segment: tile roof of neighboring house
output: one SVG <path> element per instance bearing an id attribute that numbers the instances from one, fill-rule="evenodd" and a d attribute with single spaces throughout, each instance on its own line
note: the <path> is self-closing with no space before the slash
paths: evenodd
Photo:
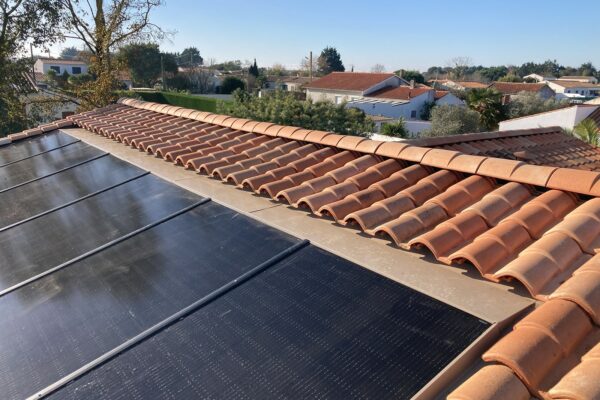
<path id="1" fill-rule="evenodd" d="M 435 90 L 434 97 L 435 100 L 441 99 L 449 93 L 450 93 L 449 91 L 439 90 Z"/>
<path id="2" fill-rule="evenodd" d="M 409 86 L 400 86 L 396 87 L 390 87 L 384 88 L 369 94 L 365 97 L 370 97 L 387 99 L 402 100 L 409 100 L 413 98 L 429 92 L 434 89 L 428 88 L 412 88 Z"/>
<path id="3" fill-rule="evenodd" d="M 592 76 L 562 76 L 557 80 L 568 80 L 581 79 L 592 80 L 596 78 Z"/>
<path id="4" fill-rule="evenodd" d="M 489 84 L 479 82 L 469 81 L 452 81 L 456 84 L 465 88 L 472 89 L 486 88 L 489 87 Z"/>
<path id="5" fill-rule="evenodd" d="M 422 147 L 404 142 L 379 142 L 361 138 L 237 118 L 129 99 L 116 105 L 73 116 L 68 119 L 81 127 L 200 173 L 207 174 L 226 182 L 335 220 L 341 225 L 353 226 L 368 234 L 386 237 L 403 249 L 426 248 L 442 263 L 470 263 L 485 278 L 493 281 L 516 280 L 543 304 L 517 324 L 514 329 L 483 355 L 488 365 L 477 372 L 451 395 L 450 399 L 526 399 L 530 396 L 581 399 L 600 398 L 599 338 L 600 314 L 600 258 L 596 254 L 600 244 L 600 173 L 575 169 L 533 165 L 519 161 L 467 154 L 447 149 Z M 7 141 L 53 129 L 55 125 L 10 136 Z"/>
<path id="6" fill-rule="evenodd" d="M 63 59 L 45 58 L 41 58 L 37 59 L 40 60 L 46 63 L 56 64 L 65 65 L 87 65 L 85 62 L 78 60 Z"/>
<path id="7" fill-rule="evenodd" d="M 590 114 L 586 119 L 589 119 L 594 121 L 600 129 L 600 107 L 596 107 L 598 108 Z"/>
<path id="8" fill-rule="evenodd" d="M 501 82 L 494 82 L 491 86 L 499 91 L 504 94 L 514 94 L 525 91 L 530 92 L 539 92 L 543 87 L 548 86 L 544 83 L 523 83 Z"/>
<path id="9" fill-rule="evenodd" d="M 339 90 L 358 91 L 364 91 L 394 76 L 392 73 L 371 73 L 349 72 L 334 72 L 315 80 L 305 86 L 306 88 Z"/>
<path id="10" fill-rule="evenodd" d="M 550 82 L 552 83 L 565 88 L 579 88 L 583 87 L 588 88 L 593 88 L 600 89 L 600 84 L 596 84 L 578 81 L 559 80 L 555 80 Z"/>
<path id="11" fill-rule="evenodd" d="M 467 154 L 523 161 L 531 164 L 558 167 L 600 171 L 600 149 L 585 142 L 576 137 L 567 135 L 558 127 L 543 128 L 503 131 L 497 131 L 438 137 L 415 139 L 405 141 L 412 145 L 441 148 Z M 600 120 L 600 113 L 596 114 Z"/>

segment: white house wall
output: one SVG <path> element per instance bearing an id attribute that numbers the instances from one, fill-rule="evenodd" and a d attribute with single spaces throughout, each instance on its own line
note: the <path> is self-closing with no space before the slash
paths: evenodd
<path id="1" fill-rule="evenodd" d="M 567 108 L 561 109 L 529 116 L 503 121 L 499 123 L 499 130 L 532 129 L 534 128 L 545 127 L 559 126 L 564 128 L 571 129 L 588 116 L 596 109 L 596 107 L 582 106 L 575 106 Z"/>
<path id="2" fill-rule="evenodd" d="M 47 74 L 49 70 L 50 70 L 52 66 L 59 67 L 60 69 L 60 74 L 64 74 L 65 69 L 69 75 L 75 75 L 73 72 L 73 67 L 77 67 L 81 68 L 81 74 L 85 74 L 88 73 L 88 66 L 84 64 L 65 64 L 61 63 L 53 64 L 52 62 L 37 60 L 34 65 L 34 71 L 40 73 Z"/>
<path id="3" fill-rule="evenodd" d="M 349 101 L 353 99 L 357 99 L 362 97 L 362 92 L 358 91 L 343 91 L 339 90 L 319 89 L 307 89 L 307 99 L 310 99 L 316 102 L 319 101 L 328 101 L 336 104 L 336 100 L 339 96 L 340 101 Z"/>
<path id="4" fill-rule="evenodd" d="M 420 119 L 420 115 L 426 102 L 433 99 L 432 92 L 428 92 L 413 98 L 408 103 L 402 104 L 395 104 L 391 101 L 388 101 L 371 98 L 369 100 L 379 100 L 375 103 L 349 102 L 347 106 L 360 109 L 369 115 L 379 115 L 396 119 L 402 118 L 406 120 L 416 120 Z M 414 110 L 416 114 L 416 117 L 410 117 Z"/>

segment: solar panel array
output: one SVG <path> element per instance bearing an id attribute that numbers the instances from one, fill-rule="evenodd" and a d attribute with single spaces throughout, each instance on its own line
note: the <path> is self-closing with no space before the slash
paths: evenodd
<path id="1" fill-rule="evenodd" d="M 488 323 L 374 273 L 319 248 L 171 184 L 59 131 L 0 149 L 0 339 L 0 386 L 3 398 L 167 398 L 408 398 L 416 393 L 489 327 Z"/>

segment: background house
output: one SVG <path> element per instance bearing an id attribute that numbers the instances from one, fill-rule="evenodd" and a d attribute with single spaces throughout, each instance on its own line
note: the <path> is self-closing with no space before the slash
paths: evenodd
<path id="1" fill-rule="evenodd" d="M 345 101 L 355 100 L 368 95 L 384 88 L 396 87 L 409 83 L 394 74 L 388 73 L 370 73 L 348 72 L 335 72 L 315 80 L 305 85 L 307 98 L 316 101 L 330 101 L 336 104 L 340 104 Z"/>
<path id="2" fill-rule="evenodd" d="M 76 60 L 44 58 L 38 58 L 34 64 L 34 72 L 36 73 L 47 74 L 51 70 L 55 71 L 59 75 L 63 74 L 66 71 L 70 75 L 88 74 L 88 66 L 85 62 Z"/>
<path id="3" fill-rule="evenodd" d="M 579 123 L 587 118 L 592 118 L 600 127 L 600 105 L 585 104 L 581 105 L 575 105 L 560 109 L 502 121 L 498 124 L 501 131 L 506 130 L 531 129 L 556 126 L 567 129 L 573 129 Z"/>
<path id="4" fill-rule="evenodd" d="M 477 89 L 488 88 L 489 84 L 479 82 L 469 81 L 461 81 L 445 79 L 441 79 L 439 80 L 436 79 L 428 81 L 428 84 L 435 89 L 448 90 L 452 90 L 465 91 L 473 89 Z"/>
<path id="5" fill-rule="evenodd" d="M 512 97 L 516 96 L 520 93 L 525 92 L 535 93 L 544 99 L 548 99 L 554 97 L 556 93 L 545 82 L 539 83 L 524 83 L 502 82 L 494 82 L 490 87 L 495 89 L 502 93 L 503 95 L 502 103 L 505 104 L 511 101 Z"/>
<path id="6" fill-rule="evenodd" d="M 570 80 L 558 79 L 556 80 L 547 82 L 550 88 L 556 92 L 556 97 L 560 99 L 565 98 L 572 100 L 578 100 L 582 101 L 586 99 L 600 96 L 600 86 L 596 83 L 584 82 L 580 80 Z"/>

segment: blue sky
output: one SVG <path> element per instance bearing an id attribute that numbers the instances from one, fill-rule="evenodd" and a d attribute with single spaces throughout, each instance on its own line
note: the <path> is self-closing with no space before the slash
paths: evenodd
<path id="1" fill-rule="evenodd" d="M 459 56 L 470 57 L 473 63 L 482 65 L 519 64 L 528 61 L 542 62 L 547 59 L 557 59 L 561 64 L 577 66 L 589 60 L 600 68 L 599 34 L 592 16 L 600 16 L 600 0 L 583 0 L 576 2 L 548 0 L 457 0 L 393 1 L 315 0 L 293 1 L 255 0 L 201 1 L 195 0 L 166 0 L 165 4 L 154 12 L 153 21 L 164 29 L 176 31 L 171 41 L 162 43 L 161 47 L 168 51 L 179 51 L 188 46 L 197 46 L 204 57 L 221 61 L 234 59 L 249 60 L 256 58 L 259 66 L 269 66 L 277 62 L 294 68 L 311 49 L 316 56 L 326 45 L 337 46 L 347 69 L 369 71 L 375 63 L 383 64 L 387 70 L 405 69 L 424 69 L 432 65 L 446 65 L 451 58 Z M 56 46 L 52 50 L 56 54 L 60 48 Z"/>

